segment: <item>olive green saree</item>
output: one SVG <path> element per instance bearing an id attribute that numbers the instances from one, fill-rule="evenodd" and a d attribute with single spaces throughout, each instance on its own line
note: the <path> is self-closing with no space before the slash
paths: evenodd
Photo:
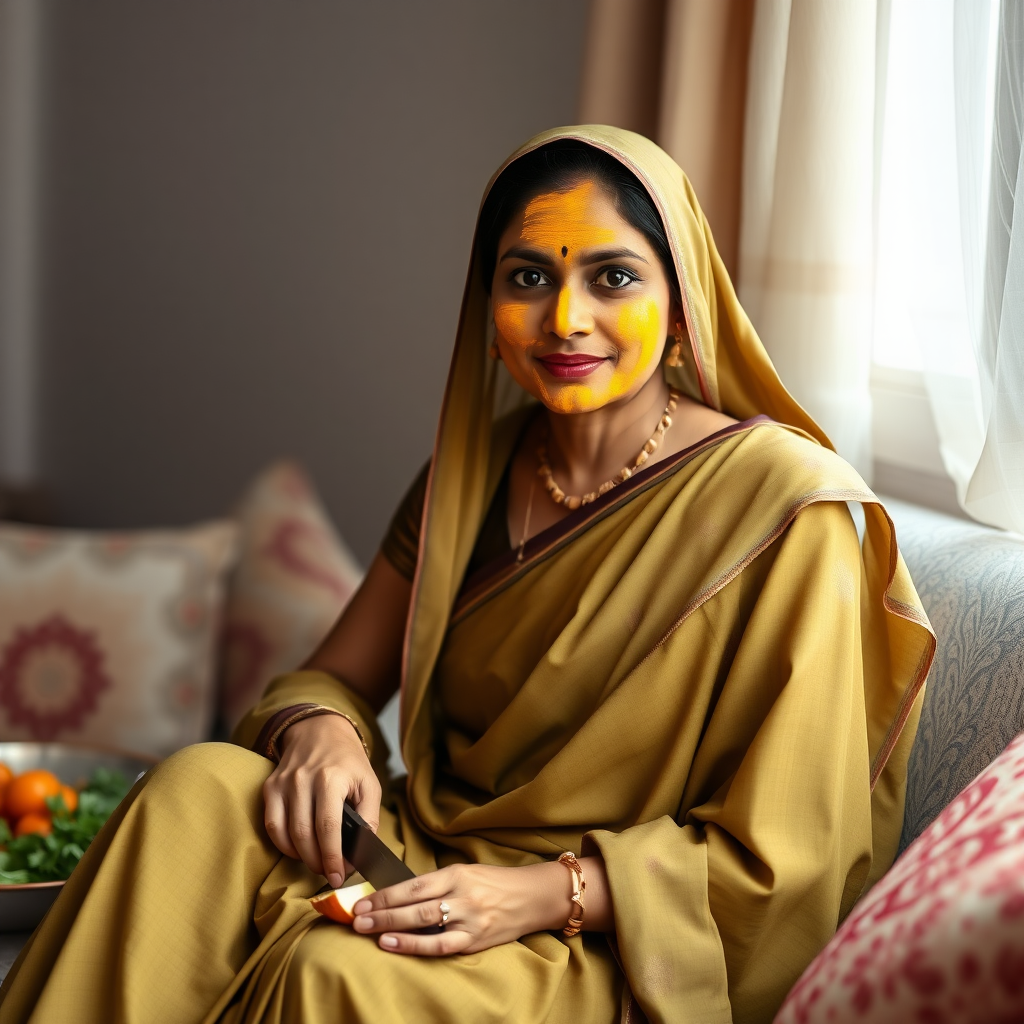
<path id="1" fill-rule="evenodd" d="M 426 491 L 404 654 L 401 743 L 410 776 L 381 832 L 418 873 L 459 859 L 515 866 L 571 850 L 603 855 L 614 902 L 615 937 L 536 935 L 468 957 L 418 962 L 383 953 L 371 939 L 314 919 L 304 900 L 324 883 L 274 851 L 262 830 L 259 786 L 272 766 L 252 752 L 210 745 L 175 755 L 122 811 L 123 824 L 104 831 L 5 987 L 0 1023 L 62 1019 L 45 1014 L 84 997 L 105 1020 L 310 1021 L 552 1021 L 765 1022 L 859 895 L 892 862 L 900 830 L 906 764 L 934 642 L 884 509 L 782 386 L 735 296 L 687 180 L 663 151 L 639 136 L 599 126 L 545 132 L 526 148 L 564 137 L 582 139 L 617 156 L 645 183 L 662 213 L 679 276 L 693 356 L 670 382 L 743 422 L 649 468 L 526 544 L 521 562 L 511 552 L 464 578 L 478 533 L 529 409 L 504 413 L 499 372 L 487 358 L 488 300 L 475 263 L 470 273 Z M 356 718 L 379 761 L 382 746 L 370 710 L 336 679 L 306 671 L 277 679 L 235 735 L 247 747 L 275 712 L 304 701 L 336 708 Z M 171 853 L 163 839 L 174 821 L 222 823 L 197 851 Z M 189 979 L 172 1013 L 145 991 Z M 846 502 L 861 503 L 866 523 L 861 544 Z"/>

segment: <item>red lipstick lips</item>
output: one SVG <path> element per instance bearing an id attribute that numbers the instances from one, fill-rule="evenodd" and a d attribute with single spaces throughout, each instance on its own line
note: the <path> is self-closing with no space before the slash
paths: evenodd
<path id="1" fill-rule="evenodd" d="M 552 376 L 563 379 L 578 379 L 588 376 L 607 360 L 603 357 L 599 357 L 584 353 L 554 353 L 537 359 Z"/>

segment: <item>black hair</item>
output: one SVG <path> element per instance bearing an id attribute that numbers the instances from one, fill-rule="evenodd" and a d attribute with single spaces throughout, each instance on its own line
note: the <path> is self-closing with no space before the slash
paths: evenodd
<path id="1" fill-rule="evenodd" d="M 680 290 L 666 233 L 659 213 L 646 189 L 632 172 L 616 159 L 603 151 L 578 140 L 562 139 L 544 145 L 517 159 L 501 173 L 488 194 L 481 211 L 478 235 L 478 252 L 485 285 L 489 293 L 496 266 L 500 239 L 513 216 L 522 211 L 533 198 L 546 192 L 567 190 L 584 177 L 596 180 L 611 190 L 618 211 L 626 221 L 643 234 L 656 253 L 665 271 L 673 297 L 679 302 Z"/>

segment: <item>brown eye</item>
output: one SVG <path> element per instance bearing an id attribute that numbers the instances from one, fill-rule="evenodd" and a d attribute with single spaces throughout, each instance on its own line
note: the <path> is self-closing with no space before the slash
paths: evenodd
<path id="1" fill-rule="evenodd" d="M 535 269 L 524 269 L 516 272 L 512 278 L 513 282 L 522 287 L 531 288 L 539 287 L 546 284 L 550 284 L 550 281 L 539 271 Z"/>
<path id="2" fill-rule="evenodd" d="M 621 268 L 609 268 L 601 272 L 598 276 L 595 283 L 602 287 L 608 288 L 614 290 L 618 290 L 624 288 L 633 282 L 638 279 L 629 272 Z"/>

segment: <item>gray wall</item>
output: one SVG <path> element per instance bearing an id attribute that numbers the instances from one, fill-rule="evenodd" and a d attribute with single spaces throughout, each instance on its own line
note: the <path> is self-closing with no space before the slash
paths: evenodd
<path id="1" fill-rule="evenodd" d="M 178 524 L 223 512 L 251 476 L 275 456 L 292 455 L 308 466 L 346 540 L 364 563 L 371 557 L 397 500 L 429 452 L 455 328 L 476 208 L 486 179 L 505 155 L 531 133 L 574 119 L 586 0 L 459 0 L 351 2 L 209 0 L 53 0 L 45 7 L 41 366 L 41 476 L 56 498 L 60 522 L 97 527 Z"/>

